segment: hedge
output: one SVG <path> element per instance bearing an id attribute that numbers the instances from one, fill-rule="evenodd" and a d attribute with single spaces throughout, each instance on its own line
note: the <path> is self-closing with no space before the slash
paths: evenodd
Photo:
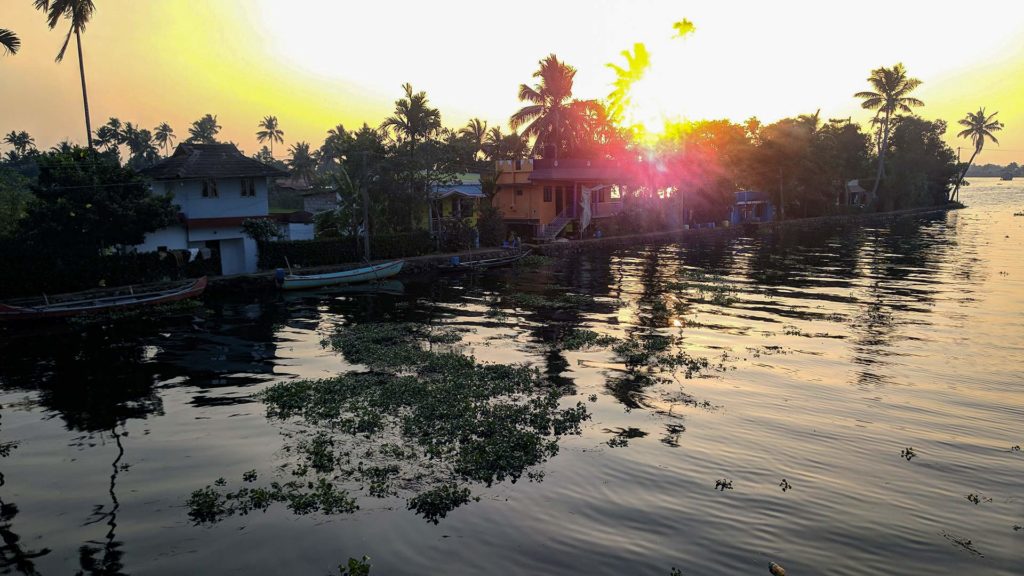
<path id="1" fill-rule="evenodd" d="M 162 259 L 158 253 L 134 253 L 72 258 L 58 258 L 39 253 L 15 239 L 3 238 L 0 242 L 0 298 L 6 298 L 81 291 L 103 286 L 122 286 L 219 274 L 220 264 L 217 259 L 187 263 L 180 261 L 172 254 L 167 254 Z"/>
<path id="2" fill-rule="evenodd" d="M 286 266 L 286 262 L 295 267 L 311 267 L 360 262 L 362 258 L 362 247 L 352 238 L 332 239 L 260 242 L 259 247 L 259 268 L 264 269 L 272 269 Z M 417 256 L 433 252 L 433 242 L 428 231 L 420 231 L 411 233 L 371 237 L 371 255 L 373 259 L 390 259 Z"/>

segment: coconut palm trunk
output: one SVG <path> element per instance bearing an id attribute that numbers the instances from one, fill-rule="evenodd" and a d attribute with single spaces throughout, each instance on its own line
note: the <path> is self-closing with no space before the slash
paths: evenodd
<path id="1" fill-rule="evenodd" d="M 890 114 L 887 110 L 885 117 L 881 144 L 879 150 L 879 158 L 878 167 L 874 184 L 872 190 L 872 198 L 876 198 L 878 189 L 881 181 L 884 176 L 885 157 L 888 145 L 888 141 L 890 133 Z"/>
<path id="2" fill-rule="evenodd" d="M 91 124 L 84 67 L 84 63 L 80 31 L 75 32 L 76 37 L 78 57 L 79 61 L 81 84 L 83 96 L 84 109 L 87 132 L 87 140 L 88 146 L 91 150 L 93 146 Z"/>

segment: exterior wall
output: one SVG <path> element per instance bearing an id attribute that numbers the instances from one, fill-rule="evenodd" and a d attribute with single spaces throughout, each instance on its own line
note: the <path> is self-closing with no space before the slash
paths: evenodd
<path id="1" fill-rule="evenodd" d="M 314 214 L 335 209 L 338 205 L 336 195 L 332 192 L 327 193 L 308 195 L 302 197 L 302 210 Z"/>
<path id="2" fill-rule="evenodd" d="M 176 205 L 188 220 L 208 218 L 257 217 L 268 215 L 268 187 L 266 178 L 256 178 L 254 182 L 254 196 L 242 196 L 242 179 L 238 178 L 217 179 L 217 197 L 202 197 L 202 180 L 158 181 L 152 183 L 153 192 L 159 194 L 172 194 Z M 240 226 L 202 227 L 173 226 L 147 235 L 145 241 L 136 247 L 139 251 L 154 251 L 160 246 L 166 246 L 170 249 L 203 248 L 208 241 L 218 241 L 221 258 L 222 274 L 252 273 L 257 270 L 257 244 L 243 232 Z"/>
<path id="3" fill-rule="evenodd" d="M 143 243 L 136 246 L 137 252 L 152 252 L 163 246 L 171 250 L 184 249 L 189 248 L 188 233 L 186 229 L 183 225 L 179 225 L 166 228 L 147 234 Z"/>
<path id="4" fill-rule="evenodd" d="M 216 179 L 218 196 L 213 198 L 202 197 L 202 180 L 162 181 L 154 181 L 152 186 L 155 193 L 171 193 L 181 212 L 190 219 L 252 216 L 264 216 L 268 214 L 268 194 L 266 178 L 255 178 L 255 196 L 241 196 L 241 185 L 242 179 L 238 178 Z"/>
<path id="5" fill-rule="evenodd" d="M 286 240 L 310 240 L 314 239 L 315 225 L 311 223 L 288 223 L 281 226 L 283 232 Z"/>

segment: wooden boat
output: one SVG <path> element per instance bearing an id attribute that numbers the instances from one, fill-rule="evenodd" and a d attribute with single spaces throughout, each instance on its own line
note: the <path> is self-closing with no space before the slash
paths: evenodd
<path id="1" fill-rule="evenodd" d="M 441 271 L 458 271 L 484 269 L 498 267 L 512 264 L 530 255 L 533 249 L 527 249 L 526 251 L 513 253 L 508 255 L 492 258 L 464 261 L 460 261 L 438 266 Z"/>
<path id="2" fill-rule="evenodd" d="M 280 279 L 280 284 L 283 289 L 290 290 L 318 288 L 329 286 L 381 280 L 398 274 L 404 265 L 404 261 L 399 260 L 350 270 L 321 274 L 309 275 L 289 274 Z"/>
<path id="3" fill-rule="evenodd" d="M 204 291 L 208 283 L 205 276 L 198 279 L 169 284 L 130 286 L 42 297 L 37 299 L 24 299 L 0 303 L 0 320 L 15 320 L 69 317 L 87 313 L 101 313 L 120 309 L 173 302 L 198 296 Z"/>

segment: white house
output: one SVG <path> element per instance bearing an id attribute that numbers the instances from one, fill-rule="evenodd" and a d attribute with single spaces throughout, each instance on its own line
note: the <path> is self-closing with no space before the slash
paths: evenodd
<path id="1" fill-rule="evenodd" d="M 241 225 L 244 220 L 252 218 L 268 218 L 268 185 L 271 178 L 286 176 L 286 172 L 245 156 L 233 144 L 181 144 L 170 157 L 140 172 L 150 179 L 154 193 L 172 195 L 179 210 L 180 224 L 162 229 L 147 235 L 143 244 L 137 246 L 138 251 L 154 251 L 164 248 L 169 249 L 208 248 L 220 254 L 222 274 L 228 275 L 257 271 L 257 244 L 242 231 Z"/>

